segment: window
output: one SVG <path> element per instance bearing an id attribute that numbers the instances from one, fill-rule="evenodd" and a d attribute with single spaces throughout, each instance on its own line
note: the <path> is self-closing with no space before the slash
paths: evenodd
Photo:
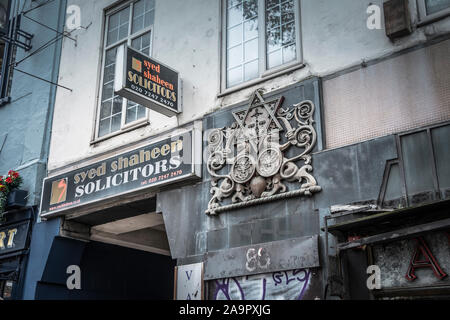
<path id="1" fill-rule="evenodd" d="M 155 0 L 140 0 L 135 2 L 130 2 L 112 11 L 107 13 L 106 18 L 101 85 L 100 102 L 97 123 L 97 137 L 103 137 L 140 123 L 147 120 L 148 116 L 147 108 L 114 94 L 114 84 L 116 51 L 118 47 L 125 44 L 129 45 L 147 55 L 151 55 Z"/>
<path id="2" fill-rule="evenodd" d="M 227 88 L 261 77 L 265 72 L 279 69 L 300 62 L 299 17 L 299 0 L 224 0 L 225 25 L 224 50 L 225 77 L 224 81 Z"/>
<path id="3" fill-rule="evenodd" d="M 450 0 L 418 0 L 418 4 L 420 17 L 421 20 L 431 20 L 436 18 L 440 18 L 450 14 Z"/>
<path id="4" fill-rule="evenodd" d="M 14 285 L 14 282 L 9 280 L 0 280 L 0 298 L 5 299 L 11 299 L 12 297 L 12 293 Z"/>

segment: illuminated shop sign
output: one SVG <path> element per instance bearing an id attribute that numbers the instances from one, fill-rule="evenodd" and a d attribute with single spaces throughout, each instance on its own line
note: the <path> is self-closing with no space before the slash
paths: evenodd
<path id="1" fill-rule="evenodd" d="M 173 116 L 181 112 L 181 81 L 178 72 L 152 58 L 149 57 L 130 47 L 120 46 L 117 51 L 114 88 L 116 94 L 167 116 Z"/>
<path id="2" fill-rule="evenodd" d="M 51 216 L 63 211 L 106 199 L 140 190 L 168 184 L 184 180 L 201 177 L 200 169 L 201 161 L 201 130 L 193 129 L 178 135 L 175 135 L 139 148 L 67 173 L 45 179 L 41 200 L 41 216 Z"/>

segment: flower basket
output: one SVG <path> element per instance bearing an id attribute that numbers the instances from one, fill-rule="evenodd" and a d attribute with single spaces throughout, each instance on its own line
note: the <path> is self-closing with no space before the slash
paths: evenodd
<path id="1" fill-rule="evenodd" d="M 20 192 L 16 192 L 22 182 L 22 178 L 17 171 L 9 171 L 7 176 L 0 176 L 0 221 L 3 220 L 3 216 L 7 206 L 9 202 L 14 205 L 17 205 L 26 201 L 26 195 L 24 195 L 24 191 Z"/>
<path id="2" fill-rule="evenodd" d="M 19 189 L 11 191 L 8 195 L 6 206 L 7 209 L 13 209 L 20 208 L 26 206 L 28 194 L 28 192 L 24 190 L 20 190 Z"/>

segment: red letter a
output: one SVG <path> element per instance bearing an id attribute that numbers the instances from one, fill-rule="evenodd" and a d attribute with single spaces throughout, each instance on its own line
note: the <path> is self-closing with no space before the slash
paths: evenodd
<path id="1" fill-rule="evenodd" d="M 417 245 L 412 259 L 409 266 L 406 276 L 405 276 L 407 280 L 412 281 L 416 279 L 415 270 L 417 268 L 431 268 L 438 279 L 442 279 L 448 275 L 443 271 L 436 260 L 422 237 L 417 237 Z M 418 260 L 422 253 L 424 260 Z"/>

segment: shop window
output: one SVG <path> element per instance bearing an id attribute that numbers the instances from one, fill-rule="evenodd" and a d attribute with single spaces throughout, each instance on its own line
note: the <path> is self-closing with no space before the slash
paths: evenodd
<path id="1" fill-rule="evenodd" d="M 223 46 L 224 50 L 224 84 L 228 88 L 262 77 L 267 73 L 283 69 L 300 62 L 299 1 L 295 0 L 224 0 L 224 41 Z"/>
<path id="2" fill-rule="evenodd" d="M 418 0 L 419 15 L 421 20 L 429 20 L 444 17 L 450 15 L 450 0 Z"/>
<path id="3" fill-rule="evenodd" d="M 141 0 L 129 2 L 106 12 L 104 38 L 104 44 L 102 68 L 100 96 L 98 109 L 97 122 L 97 138 L 104 137 L 143 123 L 148 121 L 148 110 L 144 107 L 114 94 L 114 85 L 116 52 L 118 47 L 126 44 L 138 50 L 147 55 L 151 55 L 152 45 L 154 14 L 155 0 Z"/>
<path id="4" fill-rule="evenodd" d="M 10 280 L 0 280 L 0 298 L 5 300 L 13 298 L 12 297 L 12 293 L 14 285 L 14 282 Z"/>

